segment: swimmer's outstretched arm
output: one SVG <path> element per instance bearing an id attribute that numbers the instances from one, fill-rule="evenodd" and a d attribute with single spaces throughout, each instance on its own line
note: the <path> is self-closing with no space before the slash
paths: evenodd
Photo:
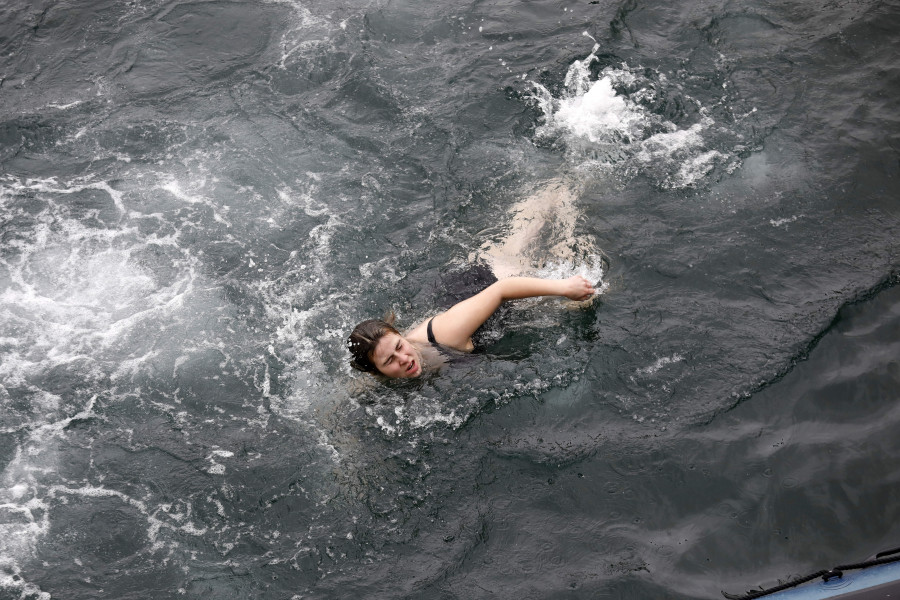
<path id="1" fill-rule="evenodd" d="M 593 286 L 581 275 L 562 280 L 558 280 L 523 277 L 512 277 L 497 281 L 478 294 L 455 305 L 445 312 L 435 316 L 432 322 L 432 330 L 439 343 L 462 350 L 471 350 L 471 336 L 499 307 L 502 303 L 509 300 L 541 296 L 561 296 L 578 301 L 587 299 L 595 293 Z M 410 333 L 410 337 L 417 338 L 423 336 L 426 325 L 422 324 Z"/>

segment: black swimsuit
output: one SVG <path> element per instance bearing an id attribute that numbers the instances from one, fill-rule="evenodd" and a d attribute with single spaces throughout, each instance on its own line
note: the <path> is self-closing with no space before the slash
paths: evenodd
<path id="1" fill-rule="evenodd" d="M 431 298 L 421 298 L 423 304 L 429 304 L 439 309 L 447 310 L 458 303 L 475 295 L 497 281 L 490 269 L 485 263 L 479 261 L 445 272 L 431 286 Z M 495 341 L 497 326 L 507 307 L 502 306 L 479 327 L 471 336 L 475 351 Z M 432 331 L 431 320 L 427 328 L 429 342 L 448 356 L 458 353 L 463 356 L 472 354 L 456 350 L 437 342 Z"/>
<path id="2" fill-rule="evenodd" d="M 474 360 L 479 360 L 477 356 L 470 352 L 461 351 L 449 346 L 443 345 L 437 341 L 433 333 L 432 326 L 433 317 L 427 324 L 427 338 L 436 351 L 446 359 L 446 364 L 464 365 L 470 363 Z"/>

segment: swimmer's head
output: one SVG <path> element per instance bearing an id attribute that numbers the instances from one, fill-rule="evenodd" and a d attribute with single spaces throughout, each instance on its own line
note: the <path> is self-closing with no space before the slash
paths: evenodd
<path id="1" fill-rule="evenodd" d="M 392 312 L 384 320 L 372 319 L 364 321 L 357 325 L 349 337 L 347 343 L 348 348 L 352 355 L 351 366 L 358 370 L 370 373 L 376 373 L 380 372 L 371 359 L 380 339 L 387 334 L 395 334 L 400 335 L 398 331 L 393 325 L 395 318 Z"/>
<path id="2" fill-rule="evenodd" d="M 423 368 L 422 355 L 418 348 L 403 337 L 393 325 L 394 316 L 390 315 L 386 320 L 370 320 L 360 323 L 351 334 L 348 340 L 348 348 L 353 356 L 351 364 L 354 368 L 374 374 L 378 374 L 391 378 L 413 378 L 421 375 Z"/>

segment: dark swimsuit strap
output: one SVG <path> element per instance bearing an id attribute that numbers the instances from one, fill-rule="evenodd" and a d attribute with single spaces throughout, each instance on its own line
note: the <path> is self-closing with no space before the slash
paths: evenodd
<path id="1" fill-rule="evenodd" d="M 432 324 L 433 318 L 427 322 L 427 339 L 436 350 L 441 354 L 449 358 L 450 356 L 442 345 L 437 342 L 435 337 L 433 333 Z"/>
<path id="2" fill-rule="evenodd" d="M 432 324 L 433 318 L 428 321 L 427 326 L 427 338 L 430 343 L 437 345 L 437 342 L 432 329 Z"/>
<path id="3" fill-rule="evenodd" d="M 468 353 L 462 352 L 451 347 L 445 346 L 437 342 L 433 332 L 432 324 L 433 318 L 427 322 L 427 339 L 436 350 L 447 359 L 448 362 L 467 362 L 471 359 L 471 355 Z"/>

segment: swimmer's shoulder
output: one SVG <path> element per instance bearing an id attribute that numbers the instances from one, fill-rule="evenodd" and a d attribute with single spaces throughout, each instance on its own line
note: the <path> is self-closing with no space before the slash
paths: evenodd
<path id="1" fill-rule="evenodd" d="M 427 326 L 431 318 L 429 318 L 406 331 L 403 335 L 404 338 L 411 342 L 428 343 L 427 332 Z"/>
<path id="2" fill-rule="evenodd" d="M 474 350 L 474 346 L 471 337 L 467 339 L 463 346 L 459 346 L 447 344 L 441 340 L 441 336 L 437 331 L 437 323 L 442 315 L 446 314 L 446 310 L 418 324 L 404 333 L 404 338 L 411 342 L 415 342 L 423 345 L 430 344 L 427 331 L 429 322 L 435 321 L 435 334 L 438 343 L 461 352 L 470 353 Z"/>

